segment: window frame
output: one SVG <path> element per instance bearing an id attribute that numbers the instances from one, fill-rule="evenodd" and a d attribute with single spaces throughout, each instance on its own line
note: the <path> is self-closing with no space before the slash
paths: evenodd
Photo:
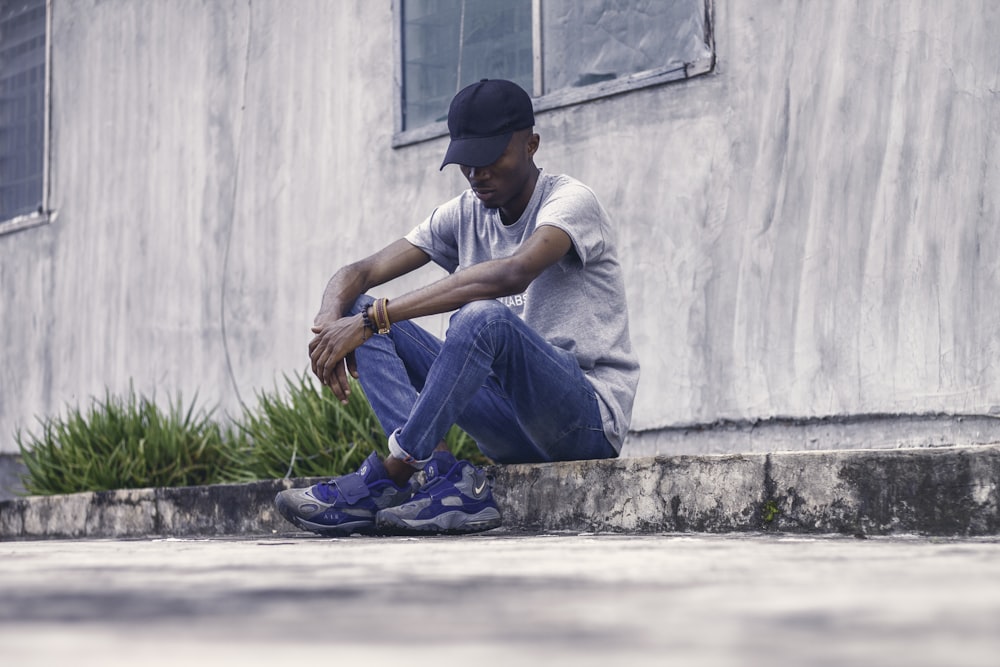
<path id="1" fill-rule="evenodd" d="M 47 224 L 55 220 L 55 212 L 49 209 L 50 167 L 51 127 L 52 25 L 52 0 L 45 0 L 46 13 L 45 20 L 45 59 L 42 142 L 42 186 L 40 210 L 34 212 L 0 220 L 0 236 Z"/>
<path id="2" fill-rule="evenodd" d="M 714 0 L 704 0 L 705 11 L 706 39 L 711 55 L 680 66 L 661 67 L 577 88 L 566 88 L 547 94 L 541 94 L 544 51 L 542 47 L 541 0 L 532 0 L 533 79 L 535 90 L 531 91 L 533 106 L 536 113 L 566 107 L 646 88 L 684 80 L 714 71 L 716 62 L 716 49 L 714 31 Z M 448 135 L 447 121 L 440 121 L 409 130 L 403 130 L 403 110 L 402 106 L 404 75 L 402 71 L 403 51 L 402 0 L 392 0 L 394 65 L 396 73 L 393 98 L 394 130 L 392 138 L 392 148 L 398 148 L 427 141 Z"/>

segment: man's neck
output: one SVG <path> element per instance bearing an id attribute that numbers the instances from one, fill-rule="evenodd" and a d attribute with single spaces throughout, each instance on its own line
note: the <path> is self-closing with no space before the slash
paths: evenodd
<path id="1" fill-rule="evenodd" d="M 532 165 L 532 169 L 520 196 L 514 201 L 507 206 L 499 209 L 502 224 L 508 226 L 518 222 L 531 199 L 539 177 L 540 171 L 536 166 Z"/>

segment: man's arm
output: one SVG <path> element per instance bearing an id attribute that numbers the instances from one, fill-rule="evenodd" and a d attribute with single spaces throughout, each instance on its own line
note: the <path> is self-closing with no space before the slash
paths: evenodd
<path id="1" fill-rule="evenodd" d="M 356 376 L 351 352 L 363 343 L 364 329 L 362 316 L 342 317 L 342 313 L 363 291 L 421 266 L 427 261 L 427 254 L 402 239 L 369 258 L 344 269 L 332 278 L 324 298 L 324 305 L 312 330 L 317 335 L 309 345 L 313 372 L 345 403 L 349 392 L 347 371 Z M 396 322 L 454 310 L 472 301 L 491 299 L 523 292 L 537 276 L 568 253 L 572 246 L 571 238 L 562 230 L 548 225 L 539 227 L 511 257 L 488 261 L 466 268 L 430 285 L 392 299 L 388 309 L 391 321 Z"/>
<path id="2" fill-rule="evenodd" d="M 314 320 L 314 325 L 319 326 L 340 318 L 359 296 L 372 288 L 406 274 L 426 264 L 430 259 L 427 254 L 404 239 L 399 239 L 381 250 L 366 258 L 342 268 L 331 277 L 325 289 L 320 309 Z"/>
<path id="3" fill-rule="evenodd" d="M 314 374 L 344 402 L 349 391 L 348 373 L 357 377 L 352 351 L 363 341 L 364 330 L 361 317 L 344 317 L 344 313 L 351 307 L 359 296 L 370 289 L 406 274 L 426 264 L 430 258 L 425 252 L 403 239 L 399 239 L 369 257 L 341 268 L 330 279 L 324 291 L 320 309 L 314 320 L 312 331 L 315 335 L 308 346 Z"/>
<path id="4" fill-rule="evenodd" d="M 511 257 L 488 261 L 466 268 L 432 284 L 393 299 L 389 305 L 390 320 L 396 322 L 423 316 L 451 311 L 473 301 L 490 299 L 522 293 L 539 274 L 557 262 L 571 250 L 572 243 L 567 233 L 558 228 L 546 225 L 539 227 Z"/>

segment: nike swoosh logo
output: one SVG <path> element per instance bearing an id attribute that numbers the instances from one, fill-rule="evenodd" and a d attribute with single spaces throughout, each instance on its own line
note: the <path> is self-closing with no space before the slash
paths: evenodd
<path id="1" fill-rule="evenodd" d="M 474 496 L 480 496 L 485 489 L 487 484 L 487 480 L 483 479 L 481 483 L 476 485 L 473 490 Z"/>

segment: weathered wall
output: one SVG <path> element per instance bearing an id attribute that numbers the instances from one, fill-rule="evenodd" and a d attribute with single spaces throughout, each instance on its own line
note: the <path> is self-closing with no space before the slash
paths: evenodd
<path id="1" fill-rule="evenodd" d="M 636 344 L 644 370 L 632 428 L 647 432 L 716 422 L 845 417 L 879 413 L 1000 414 L 1000 312 L 993 306 L 1000 284 L 997 218 L 1000 189 L 1000 7 L 991 2 L 785 3 L 721 0 L 716 3 L 717 71 L 705 77 L 539 114 L 540 166 L 590 182 L 619 223 Z M 462 188 L 458 171 L 437 172 L 446 139 L 392 150 L 394 82 L 392 13 L 389 0 L 353 2 L 246 0 L 54 0 L 53 13 L 51 207 L 59 213 L 54 224 L 0 237 L 0 451 L 14 450 L 13 428 L 109 389 L 182 394 L 233 411 L 288 372 L 305 369 L 308 329 L 326 279 L 335 267 L 403 234 L 436 204 Z M 978 439 L 1000 438 L 988 419 Z"/>

